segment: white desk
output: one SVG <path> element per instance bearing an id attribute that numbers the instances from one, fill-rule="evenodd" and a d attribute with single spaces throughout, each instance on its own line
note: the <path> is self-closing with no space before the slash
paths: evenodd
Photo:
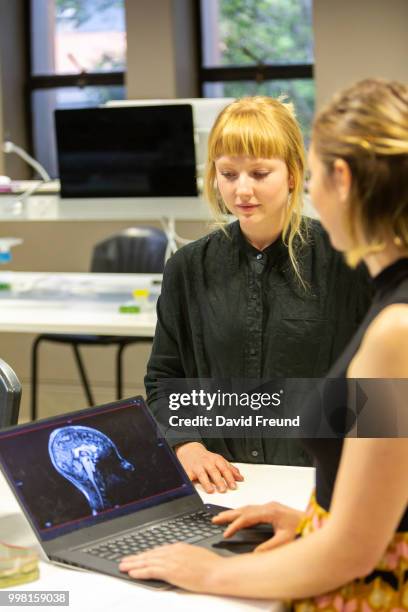
<path id="1" fill-rule="evenodd" d="M 134 314 L 119 313 L 119 306 L 132 298 L 132 289 L 148 288 L 153 281 L 161 282 L 162 274 L 91 274 L 8 272 L 0 271 L 0 284 L 9 284 L 17 290 L 11 291 L 0 290 L 0 332 L 61 333 L 137 336 L 153 338 L 156 320 L 155 308 L 146 313 Z M 117 291 L 118 297 L 109 297 L 109 291 Z M 155 290 L 160 291 L 160 285 L 155 285 Z M 58 291 L 54 291 L 54 287 L 58 287 Z"/>
<path id="2" fill-rule="evenodd" d="M 14 587 L 15 590 L 70 590 L 70 608 L 64 608 L 72 612 L 102 612 L 116 610 L 122 612 L 171 609 L 182 612 L 186 611 L 207 612 L 211 609 L 220 612 L 224 612 L 241 610 L 246 612 L 265 610 L 272 612 L 280 610 L 280 604 L 262 601 L 198 595 L 177 591 L 156 592 L 115 578 L 85 571 L 77 571 L 54 566 L 45 562 L 40 562 L 41 575 L 38 581 L 19 587 Z M 205 501 L 232 507 L 236 507 L 249 503 L 261 503 L 273 500 L 301 509 L 305 508 L 309 496 L 314 484 L 314 469 L 263 465 L 237 464 L 245 477 L 245 482 L 239 484 L 237 490 L 223 494 L 208 495 L 200 492 Z M 0 539 L 10 544 L 33 545 L 34 537 L 2 475 L 0 473 Z M 26 608 L 43 611 L 50 610 L 44 607 Z"/>
<path id="3" fill-rule="evenodd" d="M 209 221 L 211 217 L 209 208 L 202 197 L 137 198 L 133 197 L 123 198 L 60 198 L 58 193 L 43 193 L 39 191 L 29 197 L 22 203 L 19 203 L 19 194 L 0 194 L 0 218 L 2 222 L 13 221 L 58 221 L 81 220 L 85 221 L 130 220 L 141 221 L 171 217 L 177 220 Z"/>

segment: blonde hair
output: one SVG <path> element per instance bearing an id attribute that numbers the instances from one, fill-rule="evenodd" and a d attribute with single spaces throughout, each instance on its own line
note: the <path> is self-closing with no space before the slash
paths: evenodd
<path id="1" fill-rule="evenodd" d="M 295 238 L 299 237 L 302 244 L 305 240 L 302 230 L 306 230 L 306 224 L 302 222 L 304 172 L 305 168 L 305 155 L 302 133 L 296 120 L 293 105 L 279 100 L 261 96 L 238 99 L 226 107 L 219 115 L 209 135 L 207 160 L 204 187 L 204 193 L 210 205 L 216 224 L 225 229 L 227 209 L 216 187 L 216 178 L 215 161 L 223 155 L 234 156 L 247 156 L 257 158 L 280 158 L 286 163 L 293 185 L 284 221 L 282 237 L 288 248 L 290 259 L 297 277 L 303 285 L 295 250 Z"/>
<path id="2" fill-rule="evenodd" d="M 312 139 L 315 150 L 330 176 L 335 160 L 341 158 L 348 163 L 352 176 L 348 222 L 349 232 L 355 246 L 346 253 L 348 263 L 353 267 L 358 264 L 365 255 L 382 250 L 385 246 L 384 239 L 390 235 L 401 248 L 408 249 L 408 87 L 398 82 L 375 79 L 366 79 L 339 93 L 328 106 L 319 113 L 314 122 Z M 362 245 L 357 235 L 357 226 L 362 229 L 366 244 Z"/>

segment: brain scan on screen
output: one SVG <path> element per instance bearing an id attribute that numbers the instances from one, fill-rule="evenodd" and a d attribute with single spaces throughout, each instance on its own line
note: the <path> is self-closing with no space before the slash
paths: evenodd
<path id="1" fill-rule="evenodd" d="M 125 473 L 135 471 L 135 466 L 122 457 L 113 441 L 106 435 L 98 430 L 90 427 L 70 425 L 56 429 L 50 434 L 48 445 L 49 456 L 55 469 L 65 478 L 69 481 L 85 496 L 93 515 L 111 507 L 110 489 L 126 483 Z"/>

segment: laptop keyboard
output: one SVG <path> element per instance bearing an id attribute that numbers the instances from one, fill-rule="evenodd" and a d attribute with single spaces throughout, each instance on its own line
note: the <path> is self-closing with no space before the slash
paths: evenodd
<path id="1" fill-rule="evenodd" d="M 218 526 L 211 523 L 213 515 L 205 511 L 200 511 L 182 516 L 147 528 L 142 531 L 140 529 L 134 532 L 127 532 L 123 535 L 82 550 L 88 554 L 116 562 L 125 556 L 142 552 L 157 546 L 179 542 L 197 543 L 209 537 L 217 535 L 221 536 L 225 528 L 224 526 Z"/>

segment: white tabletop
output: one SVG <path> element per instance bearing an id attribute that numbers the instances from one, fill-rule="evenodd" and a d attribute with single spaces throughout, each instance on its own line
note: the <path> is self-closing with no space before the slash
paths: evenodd
<path id="1" fill-rule="evenodd" d="M 0 272 L 0 282 L 1 286 L 10 285 L 13 289 L 9 291 L 3 288 L 0 292 L 0 332 L 58 333 L 90 334 L 153 337 L 156 323 L 156 316 L 154 304 L 146 312 L 126 314 L 119 312 L 119 307 L 133 302 L 132 291 L 136 289 L 149 289 L 160 292 L 161 274 L 91 274 L 12 272 Z"/>
<path id="2" fill-rule="evenodd" d="M 21 201 L 21 195 L 17 194 L 4 193 L 0 194 L 0 218 L 2 222 L 31 221 L 58 221 L 81 220 L 87 221 L 126 220 L 145 220 L 158 219 L 171 216 L 176 220 L 210 221 L 210 209 L 202 197 L 178 197 L 144 198 L 129 197 L 125 198 L 62 198 L 57 194 L 50 191 L 41 192 L 40 187 L 38 192 Z M 27 189 L 29 186 L 26 181 L 22 189 Z"/>
<path id="3" fill-rule="evenodd" d="M 274 602 L 199 595 L 187 593 L 177 590 L 157 592 L 128 582 L 86 571 L 79 571 L 58 567 L 45 562 L 40 562 L 41 575 L 38 581 L 12 589 L 17 590 L 70 590 L 70 612 L 104 612 L 116 609 L 122 612 L 150 609 L 155 610 L 170 608 L 179 611 L 207 612 L 210 608 L 218 612 L 267 610 L 273 612 L 280 610 L 282 606 Z M 245 478 L 245 482 L 239 484 L 237 490 L 222 494 L 207 495 L 198 489 L 204 501 L 232 507 L 236 507 L 249 503 L 261 503 L 273 500 L 301 509 L 305 508 L 309 496 L 314 484 L 314 468 L 308 468 L 262 465 L 237 464 Z M 0 539 L 10 544 L 29 545 L 34 544 L 34 535 L 22 514 L 3 477 L 0 472 Z M 34 610 L 50 610 L 39 606 Z"/>

